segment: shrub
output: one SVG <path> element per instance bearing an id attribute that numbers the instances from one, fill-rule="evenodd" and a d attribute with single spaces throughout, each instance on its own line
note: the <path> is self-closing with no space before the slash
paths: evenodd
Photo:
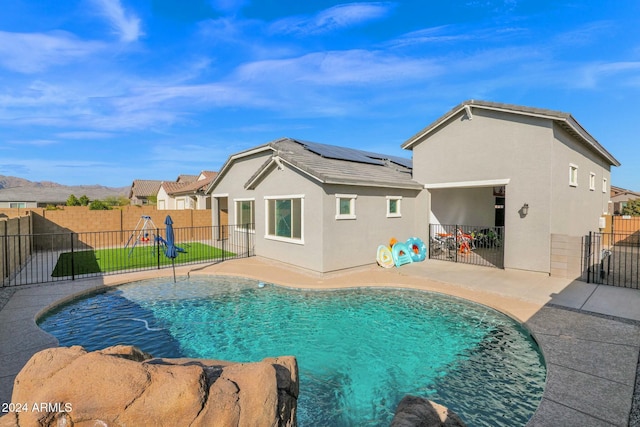
<path id="1" fill-rule="evenodd" d="M 89 205 L 89 210 L 109 210 L 112 208 L 109 206 L 104 202 L 100 200 L 93 200 Z"/>

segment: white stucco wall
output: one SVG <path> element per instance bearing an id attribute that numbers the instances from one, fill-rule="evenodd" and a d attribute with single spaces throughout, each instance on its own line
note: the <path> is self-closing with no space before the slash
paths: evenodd
<path id="1" fill-rule="evenodd" d="M 156 203 L 159 209 L 174 210 L 175 208 L 175 204 L 174 199 L 170 197 L 162 186 L 161 186 L 157 194 Z"/>
<path id="2" fill-rule="evenodd" d="M 606 162 L 590 151 L 583 145 L 578 143 L 561 128 L 555 126 L 554 131 L 556 142 L 553 146 L 553 173 L 551 224 L 550 232 L 556 234 L 564 234 L 570 236 L 584 236 L 590 231 L 597 231 L 599 227 L 599 219 L 603 214 L 608 212 L 608 203 L 610 199 L 610 167 Z M 578 165 L 578 185 L 574 187 L 569 184 L 569 168 L 570 164 Z M 590 173 L 595 173 L 595 185 L 593 190 L 590 189 Z M 606 179 L 606 187 L 603 192 L 603 179 Z"/>
<path id="3" fill-rule="evenodd" d="M 236 161 L 213 191 L 213 195 L 227 196 L 229 203 L 229 224 L 236 223 L 236 199 L 253 199 L 255 208 L 255 253 L 260 256 L 273 259 L 318 272 L 326 272 L 375 263 L 377 245 L 387 244 L 392 237 L 402 241 L 415 235 L 426 240 L 429 231 L 424 227 L 421 233 L 415 231 L 416 198 L 420 190 L 401 190 L 339 185 L 324 185 L 308 175 L 286 164 L 282 170 L 273 167 L 252 190 L 244 189 L 244 185 L 262 164 L 270 157 L 270 153 Z M 266 197 L 283 197 L 303 195 L 303 239 L 299 241 L 283 241 L 266 236 Z M 336 219 L 336 194 L 356 195 L 356 219 Z M 401 197 L 401 217 L 387 218 L 387 196 Z M 214 224 L 218 216 L 214 205 L 212 211 Z"/>
<path id="4" fill-rule="evenodd" d="M 320 188 L 298 172 L 287 167 L 283 170 L 271 170 L 254 189 L 245 189 L 244 185 L 254 174 L 271 156 L 272 152 L 268 151 L 237 160 L 233 164 L 213 190 L 213 198 L 217 195 L 228 195 L 228 202 L 229 224 L 236 224 L 236 200 L 254 199 L 255 219 L 255 233 L 254 238 L 256 255 L 280 261 L 316 271 L 322 271 L 322 200 Z M 304 196 L 303 216 L 304 214 L 303 244 L 299 243 L 274 240 L 266 236 L 266 218 L 265 197 L 282 196 L 291 196 L 300 195 Z M 212 212 L 214 224 L 217 224 L 217 212 L 214 205 Z"/>
<path id="5" fill-rule="evenodd" d="M 379 245 L 388 245 L 391 237 L 401 242 L 411 237 L 419 237 L 427 242 L 428 232 L 427 228 L 416 229 L 414 221 L 417 208 L 416 197 L 420 191 L 354 186 L 332 185 L 324 187 L 323 196 L 323 218 L 324 242 L 323 255 L 324 263 L 323 267 L 324 271 L 332 271 L 376 262 L 376 250 Z M 336 194 L 349 195 L 356 195 L 355 209 L 356 219 L 336 219 Z M 394 197 L 400 197 L 400 217 L 387 217 L 387 196 Z"/>

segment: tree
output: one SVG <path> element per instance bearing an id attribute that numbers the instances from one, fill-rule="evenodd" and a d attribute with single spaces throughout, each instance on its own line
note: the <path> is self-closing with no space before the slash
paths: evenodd
<path id="1" fill-rule="evenodd" d="M 130 204 L 130 200 L 126 197 L 121 195 L 122 196 L 109 196 L 104 199 L 104 201 L 107 205 L 112 206 L 126 206 Z"/>
<path id="2" fill-rule="evenodd" d="M 68 198 L 66 202 L 66 205 L 69 206 L 80 206 L 80 202 L 77 197 L 73 194 L 71 194 Z"/>
<path id="3" fill-rule="evenodd" d="M 624 215 L 636 216 L 640 216 L 640 199 L 633 199 L 635 200 L 630 200 L 626 202 L 626 204 L 623 208 L 621 214 Z"/>
<path id="4" fill-rule="evenodd" d="M 88 206 L 90 202 L 89 198 L 86 195 L 82 195 L 78 200 L 81 206 Z"/>
<path id="5" fill-rule="evenodd" d="M 93 200 L 89 205 L 89 210 L 109 210 L 112 208 L 109 206 L 104 202 L 100 200 Z"/>

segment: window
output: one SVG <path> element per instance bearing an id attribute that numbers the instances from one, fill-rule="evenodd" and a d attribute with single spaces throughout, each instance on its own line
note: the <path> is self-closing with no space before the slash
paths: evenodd
<path id="1" fill-rule="evenodd" d="M 579 186 L 578 185 L 578 166 L 574 164 L 570 164 L 569 169 L 569 185 L 575 187 Z"/>
<path id="2" fill-rule="evenodd" d="M 401 203 L 402 197 L 398 196 L 387 196 L 386 201 L 387 199 L 387 211 L 386 215 L 388 218 L 393 217 L 401 217 Z"/>
<path id="3" fill-rule="evenodd" d="M 303 243 L 303 221 L 304 201 L 303 196 L 283 196 L 281 197 L 265 198 L 266 212 L 266 237 L 276 240 L 294 241 L 297 243 Z"/>
<path id="4" fill-rule="evenodd" d="M 253 232 L 255 230 L 254 226 L 255 222 L 255 208 L 254 210 L 255 203 L 253 199 L 235 199 L 235 211 L 236 219 L 235 219 L 238 230 L 249 231 Z"/>
<path id="5" fill-rule="evenodd" d="M 608 189 L 607 184 L 607 179 L 605 178 L 603 178 L 602 185 L 602 191 L 603 193 L 607 193 Z"/>
<path id="6" fill-rule="evenodd" d="M 335 218 L 336 220 L 349 219 L 356 219 L 355 210 L 355 203 L 357 195 L 336 194 L 336 213 Z"/>
<path id="7" fill-rule="evenodd" d="M 26 208 L 26 202 L 10 202 L 10 208 Z"/>
<path id="8" fill-rule="evenodd" d="M 590 172 L 589 185 L 589 189 L 592 191 L 596 190 L 595 189 L 595 181 L 596 175 L 594 172 Z"/>

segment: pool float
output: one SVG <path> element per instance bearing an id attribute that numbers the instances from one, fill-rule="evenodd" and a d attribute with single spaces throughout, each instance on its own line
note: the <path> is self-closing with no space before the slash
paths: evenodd
<path id="1" fill-rule="evenodd" d="M 392 255 L 391 251 L 388 247 L 384 245 L 380 245 L 377 250 L 377 262 L 381 267 L 388 268 L 394 267 L 395 264 Z"/>
<path id="2" fill-rule="evenodd" d="M 391 251 L 393 258 L 396 267 L 413 262 L 410 253 L 411 252 L 409 248 L 404 242 L 399 242 L 394 244 Z"/>
<path id="3" fill-rule="evenodd" d="M 420 238 L 416 237 L 411 237 L 406 241 L 406 245 L 410 248 L 410 255 L 413 262 L 417 262 L 424 261 L 426 257 L 426 246 L 424 242 Z"/>

